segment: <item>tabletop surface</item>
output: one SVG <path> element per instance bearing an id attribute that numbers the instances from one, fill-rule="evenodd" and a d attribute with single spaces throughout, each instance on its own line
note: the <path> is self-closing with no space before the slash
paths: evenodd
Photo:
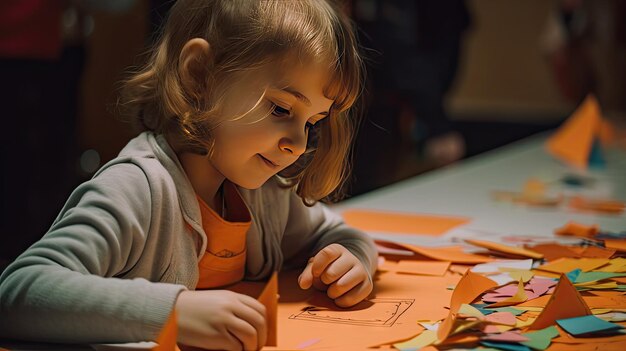
<path id="1" fill-rule="evenodd" d="M 523 206 L 509 202 L 495 201 L 492 195 L 493 191 L 521 191 L 526 181 L 533 177 L 548 184 L 549 194 L 580 195 L 598 198 L 609 198 L 626 201 L 626 149 L 604 149 L 606 165 L 601 169 L 578 170 L 567 166 L 554 158 L 544 150 L 544 143 L 549 134 L 542 133 L 440 169 L 402 181 L 374 191 L 339 203 L 332 208 L 339 212 L 351 209 L 380 210 L 385 211 L 470 217 L 471 221 L 437 238 L 415 235 L 400 235 L 384 234 L 384 238 L 429 246 L 448 244 L 456 238 L 472 237 L 497 240 L 503 236 L 553 237 L 553 231 L 570 221 L 586 224 L 598 224 L 603 231 L 626 231 L 626 215 L 575 212 L 564 204 L 552 208 Z M 567 175 L 583 176 L 594 181 L 591 185 L 584 187 L 569 187 L 559 180 Z M 383 233 L 369 233 L 376 237 L 383 236 Z"/>

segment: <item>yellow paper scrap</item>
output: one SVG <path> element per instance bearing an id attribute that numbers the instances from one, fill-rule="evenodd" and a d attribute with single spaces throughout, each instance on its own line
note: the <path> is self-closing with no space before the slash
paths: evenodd
<path id="1" fill-rule="evenodd" d="M 393 344 L 394 347 L 400 350 L 411 350 L 420 349 L 427 346 L 431 345 L 437 341 L 437 335 L 435 331 L 428 330 L 424 330 L 421 334 L 407 341 Z"/>

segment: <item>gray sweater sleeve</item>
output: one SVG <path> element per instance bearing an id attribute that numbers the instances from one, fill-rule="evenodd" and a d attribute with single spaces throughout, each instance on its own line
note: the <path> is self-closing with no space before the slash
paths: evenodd
<path id="1" fill-rule="evenodd" d="M 367 234 L 346 225 L 340 215 L 333 212 L 326 206 L 319 202 L 311 207 L 305 206 L 302 201 L 295 193 L 291 191 L 289 207 L 289 215 L 282 244 L 286 266 L 304 266 L 309 258 L 325 247 L 333 243 L 341 244 L 353 253 L 363 264 L 372 277 L 376 270 L 377 262 L 377 253 L 374 242 Z"/>
<path id="2" fill-rule="evenodd" d="M 185 288 L 181 285 L 154 283 L 142 278 L 128 279 L 116 278 L 132 268 L 141 257 L 147 240 L 152 216 L 150 186 L 144 172 L 135 165 L 127 163 L 112 166 L 96 177 L 78 187 L 72 194 L 48 233 L 13 262 L 0 277 L 0 336 L 38 341 L 75 342 L 124 342 L 153 340 L 169 316 L 177 295 Z"/>

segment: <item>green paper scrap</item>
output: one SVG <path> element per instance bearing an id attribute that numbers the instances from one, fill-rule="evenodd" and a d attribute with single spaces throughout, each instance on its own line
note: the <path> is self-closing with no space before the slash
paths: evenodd
<path id="1" fill-rule="evenodd" d="M 402 351 L 415 351 L 432 344 L 438 340 L 436 331 L 429 330 L 425 330 L 417 336 L 407 341 L 393 344 L 394 347 Z"/>
<path id="2" fill-rule="evenodd" d="M 549 327 L 536 331 L 521 334 L 530 339 L 529 341 L 522 342 L 522 344 L 534 349 L 539 350 L 544 350 L 550 346 L 551 340 L 559 335 L 558 329 L 554 326 Z"/>
<path id="3" fill-rule="evenodd" d="M 571 282 L 575 282 L 578 277 L 582 271 L 580 268 L 578 268 L 571 271 L 566 274 L 567 277 Z"/>
<path id="4" fill-rule="evenodd" d="M 561 319 L 556 321 L 558 325 L 570 334 L 575 336 L 599 332 L 607 332 L 616 331 L 623 328 L 621 325 L 605 321 L 593 315 L 586 315 L 588 316 L 577 317 L 565 319 Z"/>
<path id="5" fill-rule="evenodd" d="M 500 350 L 511 351 L 532 351 L 527 346 L 515 343 L 510 343 L 486 341 L 483 340 L 479 342 L 481 345 L 486 346 L 491 348 L 495 348 Z"/>
<path id="6" fill-rule="evenodd" d="M 581 272 L 575 279 L 574 283 L 584 283 L 588 282 L 601 280 L 615 277 L 619 277 L 626 276 L 626 273 L 622 273 L 602 272 L 593 271 L 591 272 Z"/>
<path id="7" fill-rule="evenodd" d="M 509 312 L 516 316 L 523 314 L 526 311 L 510 307 L 497 307 L 493 308 L 478 308 L 479 311 L 483 312 L 484 315 L 486 310 L 490 312 L 490 313 L 495 312 Z"/>

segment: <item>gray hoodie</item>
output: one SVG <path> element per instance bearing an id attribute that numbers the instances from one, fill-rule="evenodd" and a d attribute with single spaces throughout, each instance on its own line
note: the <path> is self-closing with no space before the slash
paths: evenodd
<path id="1" fill-rule="evenodd" d="M 178 294 L 185 289 L 194 289 L 198 279 L 198 263 L 205 252 L 208 233 L 204 233 L 196 195 L 175 154 L 163 136 L 144 132 L 129 142 L 116 158 L 102 167 L 93 178 L 75 189 L 48 232 L 10 265 L 0 276 L 0 337 L 42 341 L 93 343 L 154 340 L 173 309 Z M 247 234 L 246 279 L 257 280 L 267 278 L 271 272 L 284 266 L 303 266 L 310 256 L 331 243 L 340 243 L 357 256 L 372 275 L 375 270 L 376 252 L 372 240 L 364 234 L 345 225 L 339 216 L 320 203 L 308 208 L 292 190 L 281 188 L 273 177 L 261 188 L 253 190 L 238 188 L 252 215 L 252 224 Z"/>

